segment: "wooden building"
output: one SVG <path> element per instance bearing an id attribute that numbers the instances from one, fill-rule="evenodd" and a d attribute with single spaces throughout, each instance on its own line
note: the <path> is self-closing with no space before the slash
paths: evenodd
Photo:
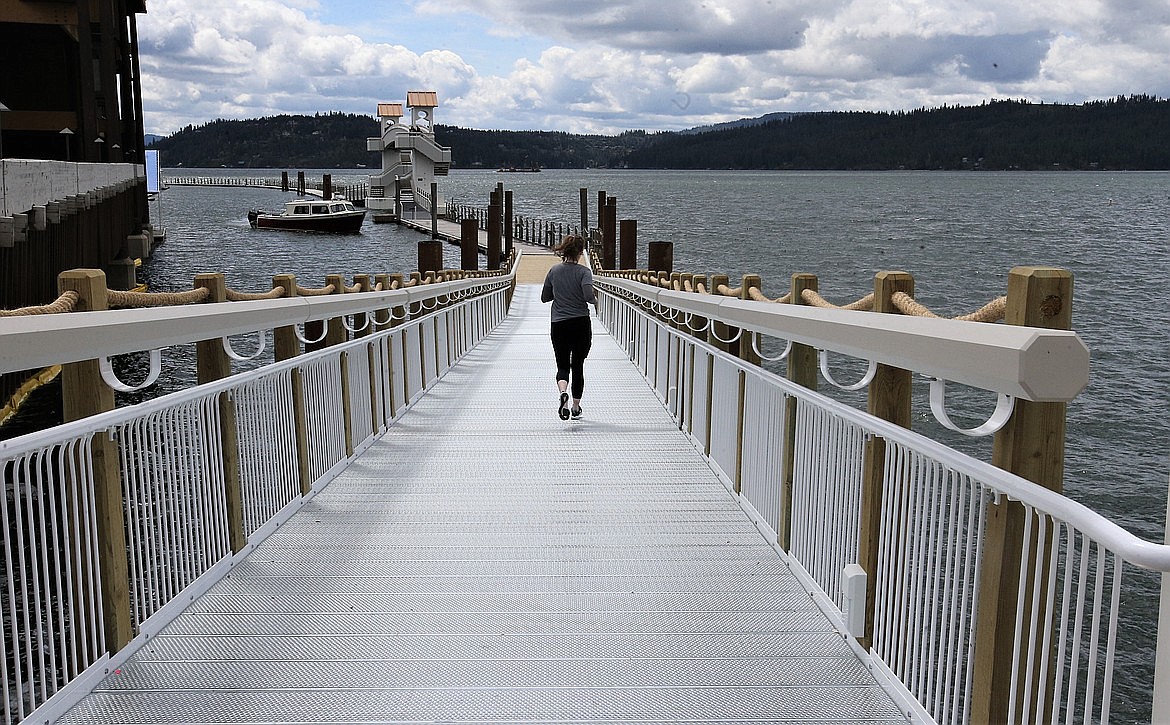
<path id="1" fill-rule="evenodd" d="M 146 12 L 145 0 L 0 0 L 0 104 L 9 110 L 0 110 L 0 157 L 73 161 L 144 163 L 144 135 L 136 15 Z"/>

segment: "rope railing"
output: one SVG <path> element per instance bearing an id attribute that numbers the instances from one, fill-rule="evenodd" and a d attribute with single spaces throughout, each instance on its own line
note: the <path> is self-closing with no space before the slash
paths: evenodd
<path id="1" fill-rule="evenodd" d="M 1005 318 L 1007 303 L 1007 296 L 1000 296 L 972 313 L 951 318 L 957 320 L 987 322 L 996 322 Z M 904 292 L 896 292 L 891 296 L 891 300 L 901 313 L 912 316 L 937 318 L 941 317 L 930 310 Z"/>
<path id="2" fill-rule="evenodd" d="M 204 288 L 181 293 L 163 292 L 154 293 L 108 290 L 108 300 L 110 308 L 144 308 L 166 306 L 174 306 L 201 303 L 210 295 L 210 291 Z"/>
<path id="3" fill-rule="evenodd" d="M 334 285 L 328 285 L 322 288 L 308 288 L 297 285 L 296 290 L 298 296 L 320 296 L 332 294 L 335 290 Z"/>
<path id="4" fill-rule="evenodd" d="M 63 293 L 53 302 L 45 305 L 24 307 L 11 310 L 0 310 L 0 317 L 11 317 L 53 314 L 68 312 L 72 312 L 80 298 L 76 291 L 68 291 Z"/>
<path id="5" fill-rule="evenodd" d="M 874 297 L 873 293 L 868 294 L 855 302 L 844 305 L 835 305 L 824 298 L 816 291 L 809 289 L 804 289 L 801 294 L 801 298 L 805 304 L 819 308 L 832 309 L 839 309 L 863 311 L 872 311 L 874 304 Z"/>
<path id="6" fill-rule="evenodd" d="M 278 286 L 265 293 L 248 293 L 235 291 L 230 289 L 226 290 L 226 297 L 228 301 L 254 301 L 283 298 L 287 292 L 283 286 Z"/>

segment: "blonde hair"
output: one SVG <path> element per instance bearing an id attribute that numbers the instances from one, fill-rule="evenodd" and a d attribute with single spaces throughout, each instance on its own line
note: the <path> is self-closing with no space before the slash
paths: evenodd
<path id="1" fill-rule="evenodd" d="M 580 258 L 584 251 L 585 247 L 585 241 L 582 236 L 574 235 L 566 235 L 559 244 L 552 250 L 558 255 L 565 259 L 571 259 L 575 261 Z"/>

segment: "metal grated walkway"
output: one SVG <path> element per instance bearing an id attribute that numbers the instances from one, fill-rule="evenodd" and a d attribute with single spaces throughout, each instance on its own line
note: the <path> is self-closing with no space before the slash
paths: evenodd
<path id="1" fill-rule="evenodd" d="M 581 422 L 557 418 L 547 307 L 539 303 L 539 286 L 518 287 L 511 317 L 408 412 L 387 434 L 226 577 L 59 721 L 69 723 L 746 722 L 906 722 L 903 716 L 839 637 L 669 416 L 636 369 L 596 321 Z"/>

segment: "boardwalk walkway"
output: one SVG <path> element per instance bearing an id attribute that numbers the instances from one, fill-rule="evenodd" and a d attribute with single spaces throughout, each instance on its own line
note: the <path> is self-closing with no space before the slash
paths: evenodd
<path id="1" fill-rule="evenodd" d="M 708 722 L 905 722 L 692 446 L 612 339 L 597 325 L 582 422 L 557 419 L 546 315 L 536 285 L 519 286 L 511 316 L 349 468 L 60 722 L 71 723 Z"/>

